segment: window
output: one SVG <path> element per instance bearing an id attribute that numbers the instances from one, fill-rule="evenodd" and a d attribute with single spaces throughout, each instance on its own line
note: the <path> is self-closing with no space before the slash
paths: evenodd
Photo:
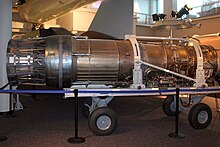
<path id="1" fill-rule="evenodd" d="M 183 6 L 187 4 L 189 6 L 193 8 L 194 9 L 190 11 L 190 16 L 191 18 L 195 17 L 199 17 L 215 15 L 220 14 L 220 0 L 195 0 L 197 1 L 189 0 L 177 0 L 177 11 L 181 9 Z"/>
<path id="2" fill-rule="evenodd" d="M 134 12 L 149 14 L 159 13 L 163 13 L 163 1 L 165 0 L 134 0 Z"/>
<path id="3" fill-rule="evenodd" d="M 134 0 L 134 14 L 137 18 L 137 23 L 140 24 L 150 24 L 152 23 L 152 19 L 151 15 L 157 13 L 163 13 L 164 11 L 164 6 L 163 4 L 164 0 Z"/>

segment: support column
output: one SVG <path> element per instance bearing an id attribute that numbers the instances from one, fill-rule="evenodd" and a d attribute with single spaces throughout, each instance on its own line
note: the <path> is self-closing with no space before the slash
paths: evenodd
<path id="1" fill-rule="evenodd" d="M 170 14 L 171 16 L 171 12 L 172 10 L 177 11 L 177 0 L 164 0 L 163 5 L 164 3 L 164 13 L 167 14 L 167 19 L 171 19 Z"/>
<path id="2" fill-rule="evenodd" d="M 137 26 L 136 28 L 137 24 L 137 18 L 136 14 L 133 18 L 133 31 L 132 35 L 136 35 L 136 34 Z"/>
<path id="3" fill-rule="evenodd" d="M 12 33 L 12 1 L 10 0 L 0 0 L 0 87 L 1 87 L 8 83 L 6 71 L 6 54 L 8 41 L 11 39 Z M 10 101 L 9 94 L 0 94 L 0 112 L 6 112 L 10 111 Z"/>
<path id="4" fill-rule="evenodd" d="M 170 15 L 172 10 L 173 0 L 164 0 L 164 13 L 167 14 L 167 19 L 171 19 Z"/>

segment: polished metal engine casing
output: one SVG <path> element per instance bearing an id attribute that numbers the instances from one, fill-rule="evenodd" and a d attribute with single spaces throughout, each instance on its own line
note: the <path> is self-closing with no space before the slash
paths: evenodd
<path id="1" fill-rule="evenodd" d="M 55 35 L 44 38 L 16 40 L 10 40 L 8 47 L 7 60 L 7 70 L 9 82 L 13 85 L 17 85 L 22 83 L 39 84 L 43 84 L 54 87 L 69 87 L 75 84 L 110 84 L 116 87 L 124 87 L 129 86 L 132 82 L 134 63 L 134 57 L 132 45 L 129 40 L 110 40 L 77 38 L 66 35 Z M 141 56 L 141 60 L 166 69 L 194 78 L 195 76 L 197 65 L 197 59 L 194 47 L 179 43 L 172 44 L 168 42 L 157 42 L 139 41 Z M 144 84 L 148 87 L 161 86 L 174 86 L 177 84 L 185 86 L 188 82 L 184 79 L 179 78 L 165 72 L 157 70 L 147 66 L 142 65 Z M 218 67 L 219 56 L 217 51 L 212 46 L 201 45 L 203 56 L 205 74 L 206 80 L 212 82 L 216 80 L 216 76 L 220 71 Z"/>

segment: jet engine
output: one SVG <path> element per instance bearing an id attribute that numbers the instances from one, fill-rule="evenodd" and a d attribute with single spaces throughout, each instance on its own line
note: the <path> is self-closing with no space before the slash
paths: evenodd
<path id="1" fill-rule="evenodd" d="M 129 87 L 133 82 L 133 73 L 135 57 L 132 43 L 128 40 L 112 40 L 80 38 L 66 35 L 55 35 L 44 38 L 37 38 L 17 40 L 10 40 L 8 45 L 7 58 L 7 69 L 8 79 L 11 85 L 28 84 L 41 84 L 53 87 L 69 87 L 76 84 L 84 85 L 95 84 L 113 85 L 115 87 Z M 195 79 L 196 77 L 197 62 L 198 58 L 194 46 L 190 46 L 189 43 L 182 41 L 166 41 L 142 40 L 138 40 L 138 44 L 140 49 L 140 56 L 142 61 L 159 67 L 165 70 L 159 70 L 150 66 L 142 64 L 140 66 L 143 77 L 143 84 L 147 87 L 171 87 L 179 85 L 180 86 L 192 86 L 195 82 L 183 77 L 171 73 L 174 72 Z M 200 45 L 203 59 L 203 67 L 206 83 L 211 84 L 216 82 L 220 73 L 219 54 L 216 49 L 208 45 Z"/>

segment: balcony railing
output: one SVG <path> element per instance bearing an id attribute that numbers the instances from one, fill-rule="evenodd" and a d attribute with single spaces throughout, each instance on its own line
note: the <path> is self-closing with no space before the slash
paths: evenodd
<path id="1" fill-rule="evenodd" d="M 188 18 L 200 18 L 210 16 L 220 15 L 220 0 L 218 0 L 218 1 L 206 3 L 206 4 L 199 6 L 193 7 L 193 9 L 189 11 L 189 15 L 185 17 Z M 134 17 L 138 18 L 137 19 L 137 24 L 140 25 L 152 25 L 153 23 L 153 19 L 151 14 L 140 13 L 138 12 L 134 12 Z"/>
<path id="2" fill-rule="evenodd" d="M 142 13 L 136 12 L 134 12 L 134 17 L 137 18 L 137 24 L 142 25 L 151 25 L 153 22 L 152 16 L 149 14 Z"/>
<path id="3" fill-rule="evenodd" d="M 189 17 L 192 18 L 196 18 L 210 16 L 219 15 L 220 13 L 220 0 L 219 1 L 211 2 L 205 4 L 200 6 L 194 7 L 193 8 L 191 11 L 188 12 L 190 12 Z"/>

